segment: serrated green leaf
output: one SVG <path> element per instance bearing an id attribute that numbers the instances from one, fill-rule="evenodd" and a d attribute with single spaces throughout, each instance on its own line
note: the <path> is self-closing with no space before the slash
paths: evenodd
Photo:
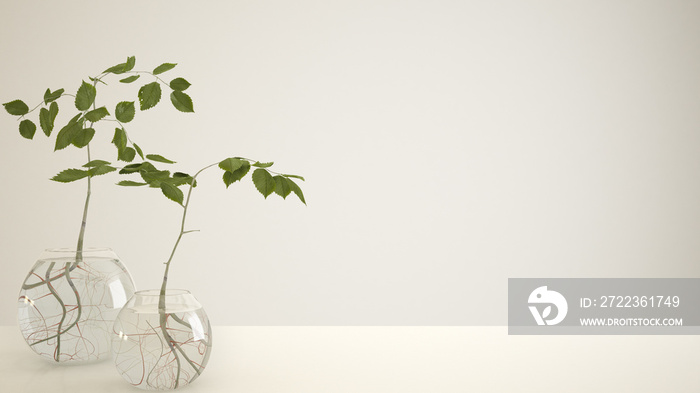
<path id="1" fill-rule="evenodd" d="M 89 169 L 88 172 L 89 176 L 97 176 L 116 171 L 116 168 L 108 165 L 102 165 Z"/>
<path id="2" fill-rule="evenodd" d="M 143 183 L 132 181 L 126 180 L 125 180 L 118 182 L 117 185 L 122 186 L 143 186 L 148 185 L 147 183 Z"/>
<path id="3" fill-rule="evenodd" d="M 114 138 L 113 136 L 112 142 L 116 147 L 119 152 L 123 151 L 126 147 L 127 141 L 127 136 L 125 130 L 121 128 L 115 128 Z"/>
<path id="4" fill-rule="evenodd" d="M 156 75 L 163 73 L 173 68 L 178 64 L 176 63 L 163 63 L 157 67 L 153 70 L 153 74 Z"/>
<path id="5" fill-rule="evenodd" d="M 135 64 L 135 56 L 132 56 L 128 57 L 124 68 L 125 72 L 130 71 L 134 68 Z"/>
<path id="6" fill-rule="evenodd" d="M 77 147 L 80 148 L 87 146 L 94 136 L 96 131 L 92 128 L 81 128 L 76 134 L 72 140 L 72 144 Z"/>
<path id="7" fill-rule="evenodd" d="M 88 171 L 77 169 L 67 169 L 54 176 L 51 180 L 59 182 L 66 183 L 78 180 L 84 178 L 88 176 Z"/>
<path id="8" fill-rule="evenodd" d="M 251 165 L 255 166 L 253 167 L 264 168 L 268 168 L 270 167 L 275 163 L 271 162 L 265 163 L 257 162 Z"/>
<path id="9" fill-rule="evenodd" d="M 288 178 L 296 178 L 301 180 L 304 181 L 306 180 L 301 176 L 296 175 L 284 174 L 283 176 L 287 177 Z"/>
<path id="10" fill-rule="evenodd" d="M 124 83 L 131 83 L 139 79 L 140 75 L 136 74 L 137 75 L 133 75 L 126 78 L 121 79 L 119 82 Z"/>
<path id="11" fill-rule="evenodd" d="M 3 104 L 3 105 L 9 114 L 17 116 L 21 116 L 27 114 L 29 110 L 28 106 L 21 100 L 16 100 Z"/>
<path id="12" fill-rule="evenodd" d="M 105 165 L 109 165 L 112 163 L 102 160 L 93 160 L 83 165 L 83 167 L 91 168 Z"/>
<path id="13" fill-rule="evenodd" d="M 276 185 L 274 180 L 270 173 L 266 169 L 259 168 L 254 171 L 252 175 L 252 179 L 257 190 L 266 198 L 275 190 Z"/>
<path id="14" fill-rule="evenodd" d="M 96 96 L 96 90 L 94 86 L 83 81 L 76 95 L 75 101 L 75 105 L 77 109 L 81 111 L 85 111 L 89 109 L 93 104 L 95 100 Z"/>
<path id="15" fill-rule="evenodd" d="M 105 107 L 101 107 L 90 111 L 85 114 L 85 118 L 89 121 L 92 122 L 96 122 L 109 115 L 108 111 Z"/>
<path id="16" fill-rule="evenodd" d="M 225 171 L 232 172 L 236 171 L 238 169 L 244 165 L 244 162 L 248 162 L 247 161 L 236 158 L 229 158 L 222 160 L 218 165 L 219 167 Z"/>
<path id="17" fill-rule="evenodd" d="M 158 162 L 170 164 L 174 164 L 175 162 L 168 159 L 160 155 L 156 154 L 149 154 L 145 156 L 147 159 Z"/>
<path id="18" fill-rule="evenodd" d="M 34 136 L 36 131 L 36 124 L 31 121 L 26 119 L 22 121 L 21 121 L 19 125 L 19 131 L 20 135 L 27 139 L 33 139 Z"/>
<path id="19" fill-rule="evenodd" d="M 52 129 L 55 124 L 55 120 L 59 112 L 59 108 L 57 103 L 56 102 L 52 102 L 49 107 L 49 118 Z"/>
<path id="20" fill-rule="evenodd" d="M 70 145 L 77 134 L 79 133 L 83 126 L 83 122 L 81 118 L 81 114 L 78 114 L 69 121 L 67 125 L 62 128 L 56 136 L 55 151 L 60 150 Z"/>
<path id="21" fill-rule="evenodd" d="M 140 106 L 140 110 L 145 110 L 149 109 L 153 107 L 160 101 L 161 97 L 161 88 L 158 82 L 152 82 L 141 87 L 138 93 L 138 95 Z"/>
<path id="22" fill-rule="evenodd" d="M 292 192 L 292 188 L 290 184 L 288 179 L 282 176 L 277 175 L 272 178 L 275 180 L 275 187 L 274 192 L 279 195 L 284 199 Z"/>
<path id="23" fill-rule="evenodd" d="M 53 128 L 53 125 L 50 120 L 50 114 L 49 110 L 45 108 L 41 108 L 40 110 L 39 117 L 40 127 L 47 137 L 51 135 L 50 134 Z"/>
<path id="24" fill-rule="evenodd" d="M 65 90 L 61 88 L 53 92 L 50 91 L 50 89 L 47 89 L 44 95 L 44 100 L 45 104 L 48 104 L 54 101 L 59 98 L 60 98 L 64 91 Z"/>
<path id="25" fill-rule="evenodd" d="M 130 71 L 135 65 L 135 57 L 131 56 L 132 57 L 128 57 L 126 62 L 125 63 L 121 63 L 109 68 L 102 73 L 108 73 L 121 74 L 125 72 Z"/>
<path id="26" fill-rule="evenodd" d="M 171 182 L 173 185 L 178 186 L 186 184 L 191 184 L 194 179 L 188 174 L 180 172 L 175 172 L 172 177 Z M 196 187 L 196 183 L 192 186 Z"/>
<path id="27" fill-rule="evenodd" d="M 227 188 L 236 181 L 234 174 L 232 172 L 224 171 L 223 176 L 223 181 Z"/>
<path id="28" fill-rule="evenodd" d="M 126 63 L 120 63 L 105 70 L 103 73 L 108 73 L 121 74 L 125 72 L 125 69 Z"/>
<path id="29" fill-rule="evenodd" d="M 47 137 L 50 136 L 55 124 L 55 120 L 58 113 L 58 104 L 55 102 L 51 102 L 49 109 L 43 108 L 40 109 L 40 125 L 43 131 Z"/>
<path id="30" fill-rule="evenodd" d="M 191 84 L 186 80 L 183 78 L 179 77 L 172 80 L 169 85 L 173 90 L 179 91 L 183 91 L 187 89 L 187 88 L 191 86 Z"/>
<path id="31" fill-rule="evenodd" d="M 292 180 L 288 178 L 287 179 L 291 188 L 292 192 L 294 192 L 301 201 L 306 205 L 305 199 L 302 191 L 300 187 Z"/>
<path id="32" fill-rule="evenodd" d="M 167 198 L 172 200 L 178 203 L 178 204 L 182 205 L 184 197 L 183 192 L 177 187 L 173 185 L 166 182 L 161 182 L 160 187 L 163 193 Z"/>
<path id="33" fill-rule="evenodd" d="M 145 159 L 142 149 L 135 143 L 133 143 L 133 146 L 137 153 L 143 161 L 144 158 Z"/>
<path id="34" fill-rule="evenodd" d="M 180 91 L 173 91 L 170 96 L 173 105 L 178 111 L 189 113 L 194 112 L 193 105 L 191 98 L 186 94 Z"/>
<path id="35" fill-rule="evenodd" d="M 128 174 L 142 171 L 145 172 L 156 172 L 159 170 L 149 162 L 144 162 L 138 163 L 129 164 L 122 168 L 119 173 L 122 174 Z"/>
<path id="36" fill-rule="evenodd" d="M 117 120 L 123 123 L 127 123 L 133 120 L 135 113 L 135 106 L 133 101 L 124 101 L 117 104 L 115 110 L 115 116 Z"/>
<path id="37" fill-rule="evenodd" d="M 119 152 L 118 156 L 118 160 L 126 162 L 130 162 L 133 161 L 136 155 L 136 151 L 132 148 L 131 147 L 127 147 L 125 148 Z"/>
<path id="38" fill-rule="evenodd" d="M 138 172 L 143 164 L 144 163 L 135 163 L 133 164 L 129 164 L 123 167 L 119 172 L 119 174 L 128 174 Z"/>
<path id="39" fill-rule="evenodd" d="M 152 187 L 160 187 L 161 182 L 167 182 L 170 178 L 170 172 L 166 170 L 165 171 L 151 170 L 142 170 L 139 172 L 143 180 L 147 183 Z"/>
<path id="40" fill-rule="evenodd" d="M 240 180 L 248 173 L 251 167 L 250 163 L 247 161 L 242 161 L 242 166 L 232 172 L 225 170 L 223 179 L 226 186 L 228 188 L 230 184 Z"/>

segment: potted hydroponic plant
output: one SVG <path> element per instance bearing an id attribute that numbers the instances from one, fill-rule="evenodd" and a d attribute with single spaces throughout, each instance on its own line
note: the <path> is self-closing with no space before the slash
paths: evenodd
<path id="1" fill-rule="evenodd" d="M 117 183 L 124 186 L 147 186 L 158 189 L 169 199 L 177 203 L 181 209 L 180 231 L 165 265 L 161 288 L 136 292 L 120 312 L 114 324 L 112 348 L 115 365 L 121 376 L 132 385 L 143 389 L 152 390 L 174 389 L 188 385 L 201 375 L 207 364 L 212 349 L 212 330 L 203 307 L 188 290 L 168 289 L 168 279 L 171 266 L 179 244 L 185 234 L 192 232 L 186 229 L 186 219 L 194 188 L 200 173 L 217 165 L 223 171 L 222 178 L 226 187 L 244 178 L 253 166 L 252 180 L 258 191 L 266 198 L 274 192 L 284 198 L 293 193 L 306 205 L 304 195 L 294 179 L 304 180 L 301 176 L 277 173 L 269 169 L 274 163 L 266 163 L 239 157 L 232 157 L 206 166 L 191 176 L 184 173 L 157 169 L 150 161 L 128 165 L 121 170 L 121 174 L 140 174 L 139 181 L 125 180 Z M 181 185 L 187 187 L 187 197 L 181 189 Z"/>
<path id="2" fill-rule="evenodd" d="M 110 354 L 110 341 L 109 332 L 118 311 L 135 290 L 133 280 L 115 253 L 108 248 L 84 248 L 84 240 L 92 190 L 92 178 L 117 171 L 119 167 L 107 160 L 94 158 L 91 153 L 91 143 L 100 125 L 116 125 L 112 142 L 117 151 L 117 161 L 131 162 L 138 156 L 143 160 L 158 162 L 170 162 L 158 154 L 144 155 L 143 150 L 128 136 L 125 125 L 134 119 L 137 107 L 136 100 L 116 103 L 112 112 L 105 106 L 98 106 L 96 102 L 98 89 L 107 86 L 107 80 L 117 78 L 120 84 L 132 84 L 142 77 L 151 81 L 138 89 L 138 108 L 142 111 L 150 109 L 160 101 L 163 86 L 170 91 L 172 105 L 181 112 L 194 112 L 192 100 L 184 91 L 190 86 L 185 78 L 176 78 L 166 83 L 160 75 L 176 67 L 175 63 L 163 63 L 151 71 L 134 71 L 135 57 L 129 57 L 124 61 L 81 83 L 75 94 L 66 93 L 64 89 L 46 90 L 42 101 L 31 109 L 24 101 L 18 99 L 3 104 L 6 111 L 18 118 L 20 136 L 33 140 L 37 130 L 37 122 L 46 137 L 55 137 L 55 152 L 72 146 L 86 151 L 86 161 L 82 167 L 63 170 L 50 180 L 63 183 L 83 181 L 87 184 L 83 212 L 76 247 L 72 249 L 47 249 L 29 272 L 20 290 L 18 308 L 19 327 L 26 342 L 37 354 L 54 361 L 75 363 L 102 360 Z M 62 107 L 65 112 L 71 111 L 75 114 L 57 133 L 55 125 L 59 111 L 59 101 L 71 97 L 75 110 L 69 105 Z M 29 119 L 29 115 L 35 115 L 38 109 L 38 118 Z"/>

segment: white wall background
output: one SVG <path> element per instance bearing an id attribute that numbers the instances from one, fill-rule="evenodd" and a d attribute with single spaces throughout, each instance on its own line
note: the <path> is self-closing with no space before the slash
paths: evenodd
<path id="1" fill-rule="evenodd" d="M 214 325 L 505 325 L 507 277 L 699 277 L 700 268 L 700 3 L 683 1 L 295 1 L 120 1 L 3 2 L 0 6 L 0 102 L 20 98 L 38 104 L 46 87 L 75 91 L 82 80 L 135 54 L 138 70 L 148 70 L 165 61 L 180 64 L 166 76 L 188 78 L 196 114 L 178 113 L 167 103 L 138 116 L 127 130 L 144 149 L 178 160 L 178 167 L 192 172 L 212 162 L 235 155 L 275 161 L 281 171 L 304 174 L 308 208 L 293 199 L 261 198 L 249 180 L 226 191 L 216 171 L 203 174 L 191 207 L 189 227 L 203 232 L 187 236 L 172 267 L 171 286 L 190 289 L 204 305 Z M 0 114 L 0 324 L 14 325 L 16 295 L 27 272 L 43 248 L 75 245 L 85 184 L 58 184 L 47 180 L 60 170 L 84 164 L 84 152 L 73 149 L 53 153 L 53 142 L 38 132 L 33 142 L 20 138 L 14 118 Z M 112 247 L 128 266 L 140 289 L 156 287 L 178 230 L 179 209 L 154 190 L 117 188 L 115 176 L 96 179 L 87 244 Z M 119 86 L 116 93 L 98 95 L 99 102 L 109 106 L 135 95 L 137 87 Z M 97 129 L 103 144 L 109 142 L 113 129 Z"/>

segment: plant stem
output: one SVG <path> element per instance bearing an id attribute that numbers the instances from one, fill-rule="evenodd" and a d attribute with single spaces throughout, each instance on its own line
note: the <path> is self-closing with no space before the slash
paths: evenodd
<path id="1" fill-rule="evenodd" d="M 185 226 L 188 208 L 191 199 L 191 195 L 196 179 L 200 173 L 209 168 L 219 164 L 215 163 L 205 167 L 197 172 L 193 177 L 190 184 L 186 200 L 183 206 L 183 212 L 180 231 L 169 258 L 165 265 L 166 265 L 162 284 L 161 286 L 159 304 L 159 310 L 165 311 L 165 293 L 167 286 L 168 277 L 170 265 L 172 261 L 178 246 L 184 234 L 191 232 L 192 231 L 185 231 Z"/>
<path id="2" fill-rule="evenodd" d="M 83 247 L 86 224 L 89 205 L 91 194 L 91 176 L 87 176 L 87 190 L 84 208 L 81 226 L 78 239 L 76 250 L 76 259 L 75 264 L 82 262 L 83 258 Z M 91 160 L 90 147 L 89 144 L 86 146 L 87 150 L 88 162 L 92 161 Z"/>
<path id="3" fill-rule="evenodd" d="M 201 372 L 189 359 L 174 340 L 167 330 L 167 319 L 165 299 L 169 270 L 170 266 L 178 246 L 184 234 L 192 231 L 185 231 L 185 226 L 188 208 L 190 203 L 192 190 L 196 181 L 197 176 L 202 172 L 207 169 L 218 164 L 218 162 L 205 167 L 197 172 L 192 178 L 185 203 L 183 206 L 183 212 L 180 231 L 176 241 L 166 265 L 163 280 L 160 291 L 159 298 L 159 316 L 160 328 L 164 338 L 169 348 L 175 359 L 177 366 L 174 389 L 179 386 L 179 382 L 181 367 L 181 362 L 177 352 L 176 347 L 198 374 Z"/>

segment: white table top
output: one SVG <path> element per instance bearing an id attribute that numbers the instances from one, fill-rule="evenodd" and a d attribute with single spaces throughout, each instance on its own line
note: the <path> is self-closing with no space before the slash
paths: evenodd
<path id="1" fill-rule="evenodd" d="M 214 327 L 214 347 L 207 369 L 196 382 L 180 390 L 184 392 L 243 392 L 248 393 L 285 392 L 324 393 L 347 392 L 367 393 L 414 392 L 695 392 L 700 390 L 700 336 L 508 336 L 506 327 L 220 327 Z M 15 326 L 2 326 L 0 330 L 0 392 L 91 392 L 139 392 L 121 379 L 110 361 L 82 366 L 60 366 L 41 359 L 28 349 Z"/>

